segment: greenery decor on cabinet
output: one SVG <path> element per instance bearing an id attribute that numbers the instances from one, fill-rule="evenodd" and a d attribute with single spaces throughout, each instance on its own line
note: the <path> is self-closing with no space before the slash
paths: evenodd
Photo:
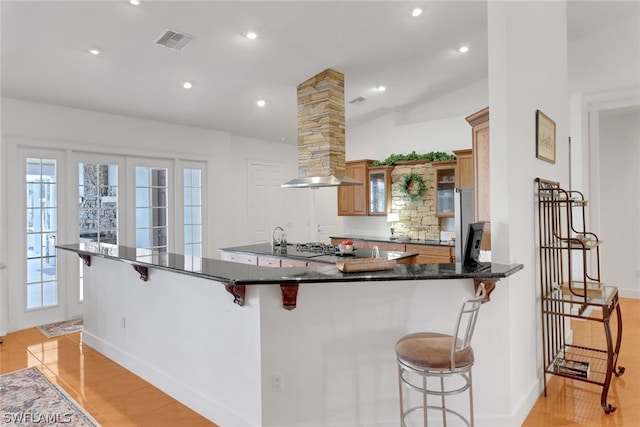
<path id="1" fill-rule="evenodd" d="M 397 162 L 406 161 L 420 160 L 424 160 L 430 162 L 435 162 L 455 160 L 457 156 L 443 152 L 431 152 L 424 154 L 418 154 L 413 150 L 410 154 L 392 154 L 384 160 L 380 161 L 376 161 L 371 164 L 371 166 L 375 166 L 392 165 Z"/>
<path id="2" fill-rule="evenodd" d="M 402 193 L 411 200 L 414 201 L 421 200 L 423 196 L 426 189 L 426 185 L 422 176 L 416 173 L 412 173 L 405 176 L 402 183 L 401 188 Z"/>

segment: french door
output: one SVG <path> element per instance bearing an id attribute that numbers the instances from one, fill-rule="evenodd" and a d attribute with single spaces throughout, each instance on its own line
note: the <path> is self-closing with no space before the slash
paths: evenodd
<path id="1" fill-rule="evenodd" d="M 8 165 L 9 171 L 8 187 L 11 193 L 8 199 L 12 201 L 8 213 L 10 247 L 8 251 L 9 269 L 9 321 L 12 329 L 22 329 L 59 320 L 67 315 L 67 278 L 65 269 L 60 267 L 55 246 L 66 234 L 65 187 L 68 181 L 65 175 L 65 165 L 64 152 L 52 150 L 19 149 L 17 151 L 18 161 Z"/>
<path id="2" fill-rule="evenodd" d="M 124 235 L 126 216 L 122 214 L 126 191 L 125 178 L 125 164 L 123 156 L 111 156 L 92 153 L 79 153 L 74 156 L 74 166 L 77 171 L 77 177 L 74 188 L 73 200 L 77 200 L 77 220 L 72 226 L 71 232 L 77 237 L 74 241 L 117 245 L 126 240 Z M 80 305 L 84 298 L 84 262 L 78 257 L 70 268 L 78 271 L 78 275 L 69 281 L 69 302 L 72 313 L 81 314 L 83 309 Z"/>

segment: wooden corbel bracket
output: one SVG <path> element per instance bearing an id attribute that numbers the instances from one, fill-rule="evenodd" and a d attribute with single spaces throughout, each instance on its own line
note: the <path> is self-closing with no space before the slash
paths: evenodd
<path id="1" fill-rule="evenodd" d="M 140 276 L 139 279 L 146 282 L 148 279 L 148 267 L 143 266 L 135 264 L 131 265 L 135 271 L 139 273 Z"/>
<path id="2" fill-rule="evenodd" d="M 495 288 L 495 283 L 500 279 L 480 278 L 474 278 L 474 285 L 476 293 L 477 294 L 480 287 L 484 286 L 486 293 L 483 303 L 490 302 L 490 295 Z"/>
<path id="3" fill-rule="evenodd" d="M 297 284 L 280 284 L 281 289 L 283 308 L 290 311 L 296 308 L 297 302 L 297 297 L 299 285 Z"/>
<path id="4" fill-rule="evenodd" d="M 247 285 L 227 284 L 226 283 L 225 287 L 228 292 L 233 295 L 234 299 L 234 303 L 238 304 L 239 306 L 243 306 L 245 302 L 246 286 Z"/>
<path id="5" fill-rule="evenodd" d="M 86 266 L 91 266 L 91 256 L 86 254 L 78 254 L 79 256 L 83 261 Z"/>

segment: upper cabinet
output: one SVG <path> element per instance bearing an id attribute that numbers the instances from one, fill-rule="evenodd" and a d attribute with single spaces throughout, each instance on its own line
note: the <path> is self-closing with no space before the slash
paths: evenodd
<path id="1" fill-rule="evenodd" d="M 456 179 L 456 188 L 474 188 L 473 165 L 473 149 L 463 149 L 461 150 L 454 150 L 453 152 L 456 156 L 457 160 L 455 173 Z"/>
<path id="2" fill-rule="evenodd" d="M 483 109 L 465 118 L 472 127 L 472 144 L 474 184 L 474 217 L 477 222 L 483 221 L 488 223 L 485 227 L 482 246 L 482 249 L 489 250 L 491 246 L 490 219 L 490 155 L 489 122 L 489 107 Z"/>
<path id="3" fill-rule="evenodd" d="M 373 216 L 380 215 L 386 215 L 391 210 L 391 166 L 368 167 L 369 204 L 369 209 L 368 214 Z"/>
<path id="4" fill-rule="evenodd" d="M 360 160 L 356 161 L 346 161 L 346 175 L 363 183 L 363 185 L 351 185 L 338 187 L 338 216 L 363 216 L 368 214 L 369 195 L 368 174 L 368 166 L 373 160 Z"/>
<path id="5" fill-rule="evenodd" d="M 455 161 L 434 163 L 433 165 L 435 170 L 436 180 L 436 215 L 439 217 L 454 217 L 454 191 L 456 184 L 456 166 L 457 162 Z"/>

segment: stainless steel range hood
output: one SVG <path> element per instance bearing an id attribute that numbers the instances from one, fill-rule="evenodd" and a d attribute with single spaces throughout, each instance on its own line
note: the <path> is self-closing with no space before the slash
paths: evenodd
<path id="1" fill-rule="evenodd" d="M 298 120 L 298 177 L 285 183 L 281 187 L 294 188 L 311 188 L 352 185 L 364 184 L 346 175 L 345 154 L 345 114 L 344 91 L 344 75 L 331 69 L 327 69 L 297 86 Z"/>
<path id="2" fill-rule="evenodd" d="M 337 186 L 356 185 L 362 185 L 363 183 L 345 175 L 335 176 L 337 175 L 331 175 L 327 176 L 321 176 L 301 178 L 297 178 L 289 181 L 281 185 L 281 187 L 292 188 L 313 188 Z"/>

